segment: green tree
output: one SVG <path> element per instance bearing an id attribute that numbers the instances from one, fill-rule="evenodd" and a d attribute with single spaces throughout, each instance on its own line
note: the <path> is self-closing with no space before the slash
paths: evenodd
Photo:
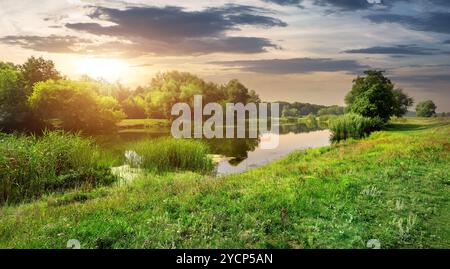
<path id="1" fill-rule="evenodd" d="M 410 98 L 406 93 L 404 93 L 402 89 L 397 89 L 393 91 L 394 97 L 394 106 L 393 115 L 398 117 L 402 117 L 404 115 L 408 112 L 408 108 L 412 106 L 414 104 L 414 100 L 411 96 Z"/>
<path id="2" fill-rule="evenodd" d="M 317 114 L 317 115 L 321 116 L 328 115 L 340 115 L 344 114 L 345 110 L 345 108 L 344 107 L 336 106 L 331 106 L 329 107 L 323 108 L 318 111 Z"/>
<path id="3" fill-rule="evenodd" d="M 30 95 L 32 91 L 34 84 L 38 82 L 45 81 L 50 79 L 57 80 L 62 78 L 62 76 L 56 69 L 53 61 L 49 60 L 45 60 L 45 59 L 41 57 L 37 58 L 31 56 L 24 64 L 20 65 L 20 70 L 23 76 L 25 84 L 25 89 L 27 90 L 27 94 Z"/>
<path id="4" fill-rule="evenodd" d="M 244 104 L 253 102 L 256 103 L 260 102 L 259 96 L 252 90 L 253 91 L 251 91 L 236 79 L 233 79 L 228 82 L 224 87 L 224 88 L 226 95 L 226 101 L 230 103 L 244 103 Z"/>
<path id="5" fill-rule="evenodd" d="M 128 118 L 146 118 L 145 107 L 146 106 L 144 97 L 143 97 L 139 95 L 135 97 L 131 96 L 124 100 L 120 103 L 122 109 Z"/>
<path id="6" fill-rule="evenodd" d="M 187 103 L 193 106 L 193 95 L 202 95 L 204 104 L 212 102 L 216 102 L 223 105 L 228 102 L 236 103 L 240 102 L 244 103 L 260 101 L 258 96 L 255 92 L 250 90 L 237 80 L 232 80 L 225 85 L 220 86 L 213 83 L 209 83 L 194 75 L 184 72 L 170 71 L 172 72 L 161 73 L 154 77 L 151 83 L 149 91 L 145 96 L 145 109 L 148 116 L 158 118 L 171 118 L 170 112 L 172 107 L 175 103 L 182 102 Z"/>
<path id="7" fill-rule="evenodd" d="M 282 111 L 282 113 L 281 113 L 283 117 L 298 117 L 299 115 L 299 111 L 295 108 L 290 108 L 286 106 L 285 106 Z"/>
<path id="8" fill-rule="evenodd" d="M 359 114 L 366 117 L 375 118 L 379 118 L 385 122 L 387 122 L 392 115 L 401 116 L 407 112 L 407 107 L 412 104 L 412 99 L 405 94 L 400 90 L 394 90 L 394 85 L 389 78 L 384 77 L 384 71 L 372 70 L 364 72 L 366 76 L 358 76 L 353 82 L 352 90 L 346 95 L 345 100 L 347 107 L 347 112 L 351 112 Z"/>
<path id="9" fill-rule="evenodd" d="M 418 117 L 431 117 L 435 115 L 437 107 L 432 100 L 427 100 L 417 104 L 416 109 L 416 113 Z"/>
<path id="10" fill-rule="evenodd" d="M 317 115 L 319 110 L 326 108 L 326 106 L 313 104 L 296 102 L 292 103 L 285 102 L 281 101 L 275 102 L 279 104 L 280 111 L 282 111 L 286 108 L 290 109 L 294 108 L 299 111 L 298 112 L 298 116 L 306 116 L 312 113 L 316 115 Z"/>
<path id="11" fill-rule="evenodd" d="M 0 62 L 0 129 L 11 131 L 23 128 L 29 116 L 29 110 L 27 104 L 27 96 L 24 90 L 24 81 L 21 73 L 14 64 Z"/>
<path id="12" fill-rule="evenodd" d="M 33 93 L 29 98 L 29 102 L 34 111 L 38 115 L 47 123 L 57 127 L 72 131 L 76 131 L 80 130 L 89 133 L 93 133 L 111 130 L 120 119 L 125 117 L 117 101 L 113 98 L 109 96 L 100 96 L 95 89 L 99 86 L 95 83 L 64 80 L 46 80 L 48 81 L 36 83 Z"/>

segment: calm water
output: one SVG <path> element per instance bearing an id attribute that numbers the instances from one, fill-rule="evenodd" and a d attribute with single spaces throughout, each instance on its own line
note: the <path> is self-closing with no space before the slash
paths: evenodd
<path id="1" fill-rule="evenodd" d="M 279 159 L 296 150 L 326 146 L 330 144 L 330 131 L 322 129 L 318 126 L 308 126 L 304 124 L 286 124 L 280 126 L 279 143 L 278 147 L 274 149 L 261 149 L 259 139 L 205 139 L 211 150 L 210 154 L 220 155 L 217 167 L 217 175 L 223 175 L 244 172 L 244 171 L 264 165 L 273 161 Z M 126 130 L 115 135 L 103 136 L 97 138 L 99 142 L 122 156 L 126 148 L 126 144 L 132 141 L 148 139 L 154 139 L 160 137 L 170 136 L 170 129 L 165 129 L 148 131 L 144 129 L 138 129 L 134 130 Z"/>
<path id="2" fill-rule="evenodd" d="M 330 136 L 331 134 L 329 130 L 322 130 L 320 131 L 315 131 L 300 133 L 291 133 L 279 135 L 279 144 L 277 148 L 273 149 L 261 149 L 259 145 L 254 149 L 246 153 L 246 158 L 236 161 L 236 159 L 220 161 L 217 168 L 218 175 L 223 175 L 227 174 L 238 173 L 267 164 L 274 160 L 279 159 L 295 150 L 319 147 L 330 145 Z"/>

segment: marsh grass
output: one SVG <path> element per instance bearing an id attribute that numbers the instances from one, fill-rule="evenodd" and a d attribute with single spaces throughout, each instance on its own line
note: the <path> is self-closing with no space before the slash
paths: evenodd
<path id="1" fill-rule="evenodd" d="M 329 126 L 332 132 L 332 141 L 337 142 L 351 138 L 357 139 L 366 137 L 372 132 L 380 130 L 384 125 L 384 123 L 381 119 L 364 117 L 357 114 L 350 113 L 336 118 L 331 121 Z"/>
<path id="2" fill-rule="evenodd" d="M 153 140 L 148 140 L 135 142 L 129 145 L 129 149 L 137 153 L 141 160 L 140 167 L 152 171 L 158 172 L 182 170 L 183 171 L 191 171 L 204 173 L 211 172 L 214 168 L 212 161 L 208 156 L 209 149 L 203 142 L 196 140 L 165 138 L 161 138 Z"/>
<path id="3" fill-rule="evenodd" d="M 77 134 L 70 134 L 62 132 L 44 132 L 43 136 L 5 135 L 0 135 L 0 204 L 9 203 L 15 203 L 33 199 L 46 193 L 78 187 L 91 188 L 97 185 L 109 184 L 115 181 L 115 177 L 110 173 L 105 155 L 101 153 L 92 141 Z"/>

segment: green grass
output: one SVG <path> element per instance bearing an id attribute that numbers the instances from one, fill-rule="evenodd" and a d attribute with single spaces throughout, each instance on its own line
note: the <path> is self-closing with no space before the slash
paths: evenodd
<path id="1" fill-rule="evenodd" d="M 381 119 L 364 117 L 357 114 L 350 113 L 338 117 L 331 120 L 329 126 L 332 132 L 332 140 L 338 142 L 349 138 L 358 139 L 363 138 L 367 136 L 374 131 L 379 130 L 384 126 L 384 122 Z"/>
<path id="2" fill-rule="evenodd" d="M 100 184 L 108 184 L 115 181 L 115 177 L 109 172 L 106 155 L 101 154 L 91 140 L 75 135 L 59 132 L 46 132 L 39 137 L 20 135 L 0 135 L 0 205 L 6 203 L 15 203 L 32 199 L 49 192 L 60 191 L 77 187 L 90 188 Z"/>
<path id="3" fill-rule="evenodd" d="M 65 248 L 68 239 L 79 239 L 83 248 L 327 248 L 365 248 L 368 240 L 379 239 L 382 248 L 420 248 L 439 247 L 450 248 L 450 219 L 449 141 L 450 126 L 448 121 L 413 119 L 389 124 L 388 131 L 375 132 L 368 138 L 358 141 L 352 140 L 317 149 L 296 152 L 277 162 L 245 173 L 220 178 L 189 172 L 147 175 L 127 185 L 97 188 L 89 192 L 73 192 L 45 197 L 36 202 L 15 206 L 6 206 L 0 209 L 0 248 Z"/>
<path id="4" fill-rule="evenodd" d="M 126 146 L 127 148 L 137 153 L 140 159 L 139 163 L 140 163 L 139 167 L 152 171 L 161 172 L 179 170 L 186 171 L 209 172 L 213 170 L 213 163 L 208 157 L 208 147 L 203 142 L 196 140 L 189 140 L 169 138 L 158 138 L 160 139 L 145 140 L 132 143 Z"/>

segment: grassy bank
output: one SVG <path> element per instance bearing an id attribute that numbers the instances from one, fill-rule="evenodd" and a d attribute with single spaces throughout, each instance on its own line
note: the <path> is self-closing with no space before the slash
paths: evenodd
<path id="1" fill-rule="evenodd" d="M 45 132 L 42 136 L 12 135 L 0 134 L 0 205 L 7 203 L 16 203 L 29 200 L 50 192 L 58 192 L 73 188 L 90 189 L 98 185 L 110 184 L 116 180 L 115 176 L 110 173 L 108 156 L 99 151 L 92 140 L 76 135 L 60 132 Z"/>
<path id="2" fill-rule="evenodd" d="M 0 248 L 20 247 L 65 248 L 68 239 L 79 239 L 83 248 L 177 248 L 190 247 L 223 248 L 365 248 L 368 240 L 379 239 L 382 248 L 395 248 L 450 247 L 450 201 L 448 168 L 450 164 L 449 147 L 450 126 L 447 120 L 409 119 L 389 125 L 387 131 L 375 132 L 368 138 L 358 141 L 349 141 L 323 148 L 294 153 L 283 159 L 267 166 L 242 174 L 216 178 L 189 172 L 147 175 L 125 186 L 97 188 L 89 192 L 74 192 L 46 197 L 36 202 L 15 206 L 0 208 Z"/>

